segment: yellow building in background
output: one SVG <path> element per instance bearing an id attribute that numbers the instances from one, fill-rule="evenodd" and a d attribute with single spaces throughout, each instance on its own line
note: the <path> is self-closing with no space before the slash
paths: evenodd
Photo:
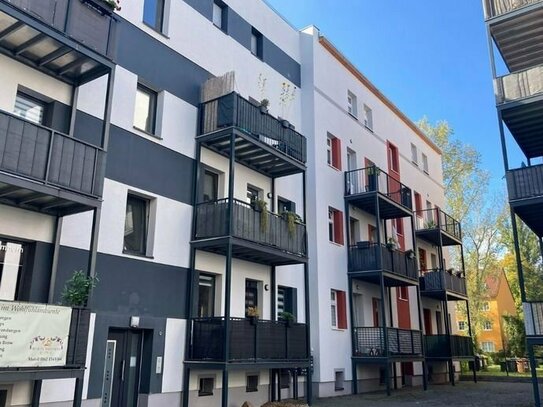
<path id="1" fill-rule="evenodd" d="M 503 270 L 498 275 L 487 278 L 488 300 L 482 304 L 482 311 L 486 318 L 479 336 L 479 346 L 483 352 L 497 352 L 504 349 L 504 341 L 506 341 L 504 334 L 504 323 L 503 316 L 508 315 L 516 315 L 517 312 L 513 296 L 510 288 L 509 283 Z"/>

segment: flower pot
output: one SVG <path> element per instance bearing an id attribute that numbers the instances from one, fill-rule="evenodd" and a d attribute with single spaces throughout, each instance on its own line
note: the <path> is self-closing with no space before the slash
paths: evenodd
<path id="1" fill-rule="evenodd" d="M 289 128 L 290 126 L 290 124 L 288 120 L 282 120 L 282 122 L 281 123 L 284 128 Z"/>
<path id="2" fill-rule="evenodd" d="M 250 324 L 254 326 L 255 325 L 256 325 L 258 321 L 258 317 L 254 316 L 249 316 L 251 317 L 248 317 Z"/>
<path id="3" fill-rule="evenodd" d="M 267 106 L 264 106 L 262 104 L 259 108 L 261 113 L 263 114 L 267 114 L 268 113 L 268 109 Z"/>

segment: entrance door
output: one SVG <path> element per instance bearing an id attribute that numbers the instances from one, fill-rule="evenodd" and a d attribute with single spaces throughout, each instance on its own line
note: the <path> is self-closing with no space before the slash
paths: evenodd
<path id="1" fill-rule="evenodd" d="M 113 344 L 115 350 L 113 360 L 111 396 L 107 403 L 101 405 L 104 407 L 136 407 L 138 403 L 139 384 L 140 378 L 141 361 L 142 333 L 139 331 L 111 329 L 108 336 L 108 343 Z"/>
<path id="2" fill-rule="evenodd" d="M 426 309 L 423 309 L 424 320 L 424 324 L 425 334 L 427 335 L 431 335 L 432 333 L 432 324 L 431 311 L 432 310 L 424 308 Z"/>

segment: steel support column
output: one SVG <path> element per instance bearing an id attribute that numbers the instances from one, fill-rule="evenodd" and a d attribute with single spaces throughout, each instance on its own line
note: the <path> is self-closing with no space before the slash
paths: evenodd
<path id="1" fill-rule="evenodd" d="M 537 374 L 534 351 L 532 344 L 528 344 L 528 350 L 530 365 L 531 375 L 533 390 L 534 397 L 535 407 L 541 407 L 541 402 Z"/>
<path id="2" fill-rule="evenodd" d="M 63 217 L 57 217 L 56 221 L 55 236 L 53 256 L 51 270 L 51 276 L 49 285 L 48 302 L 51 305 L 54 301 L 54 296 L 56 283 L 56 279 L 58 270 L 58 265 L 60 250 L 60 242 L 62 230 L 63 221 Z"/>
<path id="3" fill-rule="evenodd" d="M 40 403 L 41 392 L 42 386 L 42 380 L 35 380 L 33 383 L 32 396 L 31 403 L 31 407 L 39 407 Z M 75 405 L 75 396 L 74 398 L 74 407 Z"/>
<path id="4" fill-rule="evenodd" d="M 470 301 L 466 300 L 466 311 L 468 323 L 468 332 L 469 336 L 472 340 L 473 341 L 471 321 L 470 314 L 469 302 Z M 477 357 L 475 353 L 475 348 L 474 350 L 473 371 L 473 379 L 474 383 L 477 383 L 476 366 L 477 361 Z"/>

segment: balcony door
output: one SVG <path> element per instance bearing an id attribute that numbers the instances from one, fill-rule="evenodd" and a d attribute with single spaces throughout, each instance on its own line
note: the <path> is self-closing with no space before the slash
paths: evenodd
<path id="1" fill-rule="evenodd" d="M 388 141 L 387 143 L 388 172 L 389 173 L 388 186 L 388 193 L 390 198 L 399 203 L 401 203 L 401 194 L 400 173 L 400 169 L 399 152 L 397 147 Z"/>
<path id="2" fill-rule="evenodd" d="M 250 316 L 248 312 L 249 308 L 253 308 L 260 314 L 259 303 L 259 282 L 255 280 L 247 279 L 245 281 L 245 315 L 246 317 Z"/>
<path id="3" fill-rule="evenodd" d="M 19 294 L 22 288 L 21 285 L 23 269 L 23 262 L 25 251 L 28 250 L 28 246 L 20 243 L 7 241 L 8 240 L 0 240 L 0 300 L 13 301 L 21 298 Z"/>
<path id="4" fill-rule="evenodd" d="M 373 298 L 372 301 L 373 321 L 373 326 L 376 327 L 380 327 L 381 325 L 381 300 L 378 298 Z"/>
<path id="5" fill-rule="evenodd" d="M 437 334 L 443 334 L 444 332 L 443 327 L 443 323 L 442 314 L 440 311 L 436 311 L 436 320 Z"/>
<path id="6" fill-rule="evenodd" d="M 353 296 L 354 315 L 354 319 L 355 327 L 363 327 L 365 326 L 364 321 L 364 313 L 363 296 L 362 294 L 358 294 L 354 293 Z"/>
<path id="7" fill-rule="evenodd" d="M 347 165 L 349 173 L 349 180 L 348 180 L 351 194 L 355 194 L 361 192 L 360 189 L 359 184 L 358 171 L 354 171 L 358 169 L 357 158 L 356 152 L 350 149 L 347 149 Z"/>
<path id="8" fill-rule="evenodd" d="M 431 335 L 432 333 L 432 325 L 431 310 L 426 308 L 423 309 L 424 322 L 424 326 L 425 334 L 427 335 Z"/>
<path id="9" fill-rule="evenodd" d="M 214 275 L 206 274 L 201 273 L 199 277 L 198 298 L 198 314 L 197 314 L 199 318 L 212 317 L 214 316 L 215 302 L 215 293 L 216 279 Z"/>

